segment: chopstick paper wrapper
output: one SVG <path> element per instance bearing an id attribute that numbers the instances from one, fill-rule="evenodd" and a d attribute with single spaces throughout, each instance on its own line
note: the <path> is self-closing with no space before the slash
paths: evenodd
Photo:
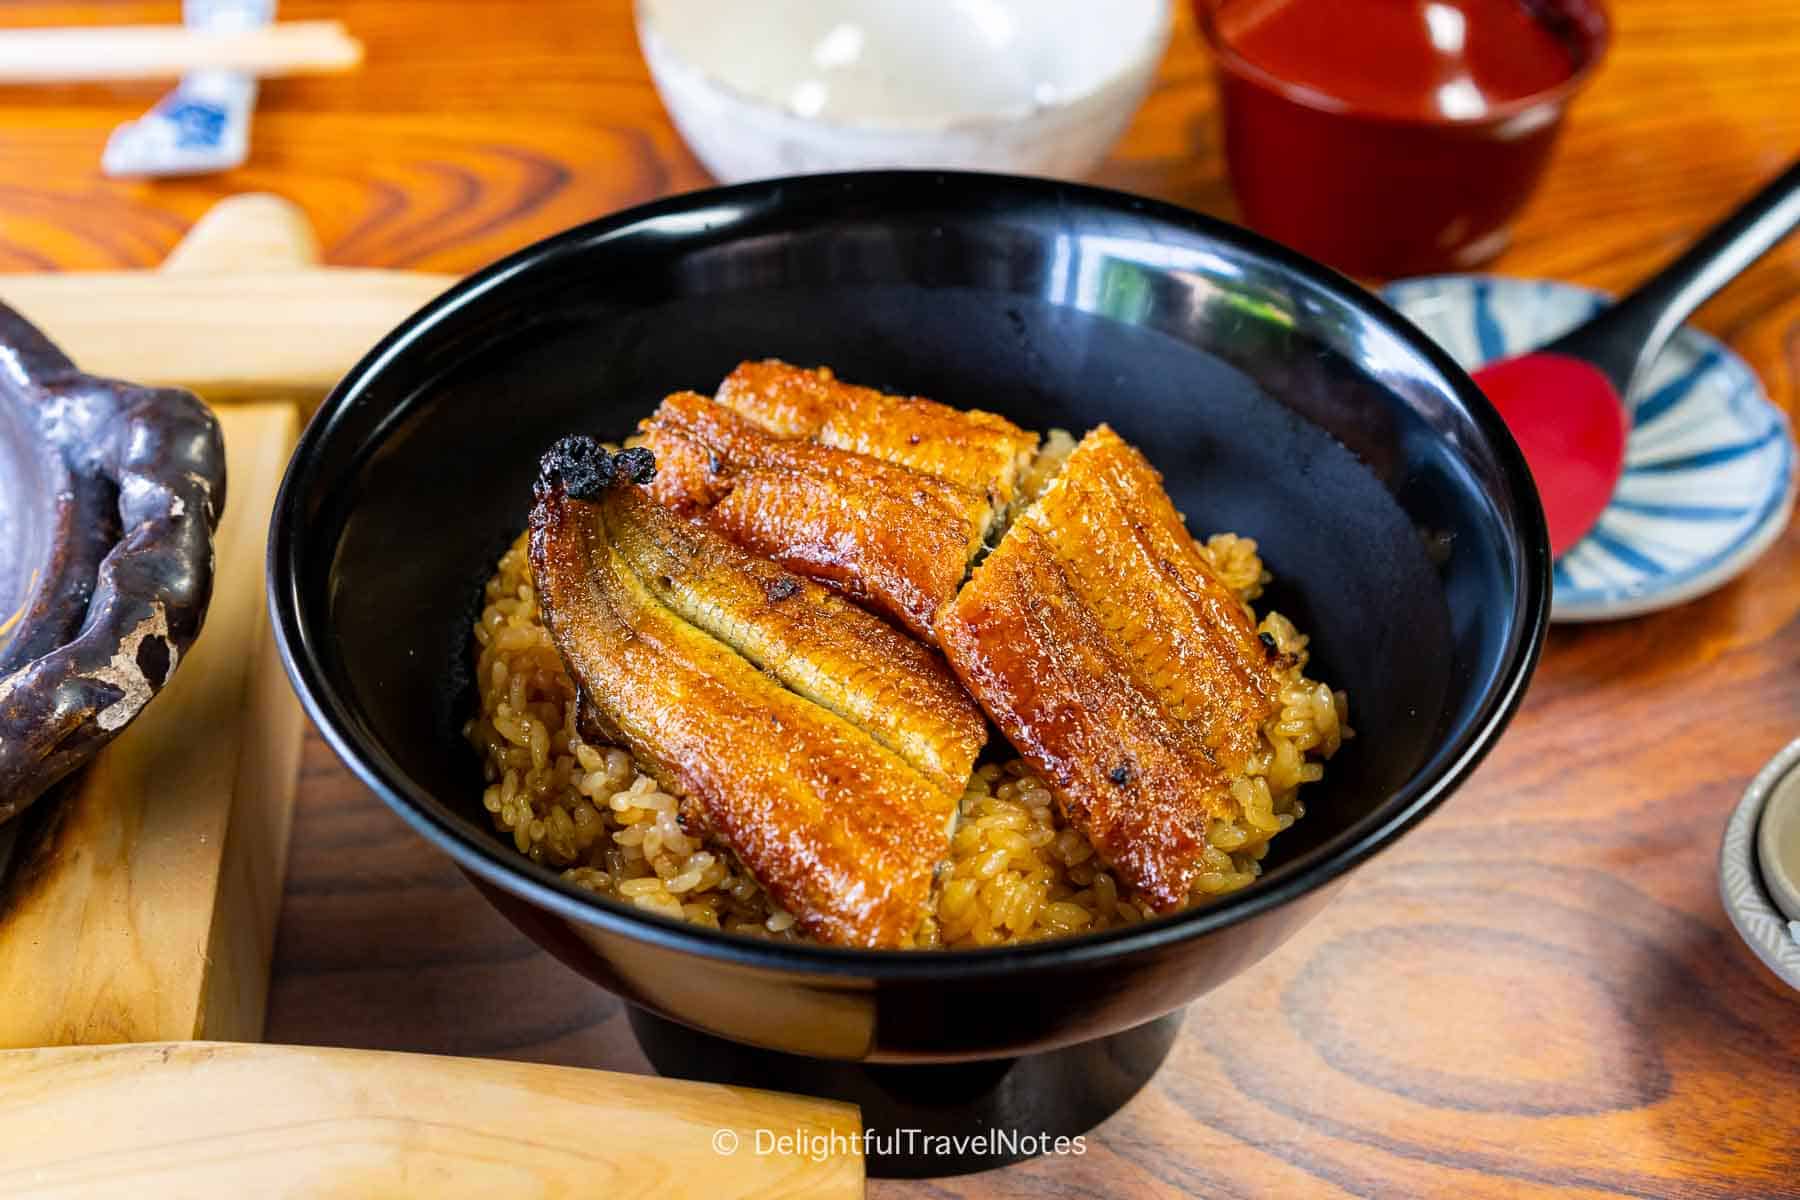
<path id="1" fill-rule="evenodd" d="M 185 47 L 163 47 L 170 59 L 185 51 L 203 65 L 183 75 L 176 89 L 160 101 L 147 115 L 115 129 L 102 156 L 103 171 L 112 176 L 172 176 L 212 173 L 240 166 L 248 156 L 250 124 L 258 93 L 257 74 L 278 72 L 283 66 L 334 69 L 360 61 L 360 46 L 336 28 L 320 23 L 275 27 L 275 0 L 186 0 L 183 17 L 194 36 Z M 146 49 L 140 69 L 154 68 L 160 59 Z M 289 36 L 276 38 L 278 28 Z"/>

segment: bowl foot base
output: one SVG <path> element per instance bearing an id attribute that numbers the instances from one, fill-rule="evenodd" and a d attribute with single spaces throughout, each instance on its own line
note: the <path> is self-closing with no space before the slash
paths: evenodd
<path id="1" fill-rule="evenodd" d="M 1077 1138 L 1114 1113 L 1136 1094 L 1163 1063 L 1179 1030 L 1184 1010 L 1121 1033 L 1058 1050 L 1012 1058 L 948 1064 L 885 1064 L 811 1058 L 748 1046 L 706 1034 L 630 1005 L 629 1020 L 640 1047 L 661 1075 L 808 1094 L 855 1103 L 862 1111 L 867 1169 L 871 1176 L 909 1178 L 968 1174 L 1054 1151 L 1057 1138 Z"/>

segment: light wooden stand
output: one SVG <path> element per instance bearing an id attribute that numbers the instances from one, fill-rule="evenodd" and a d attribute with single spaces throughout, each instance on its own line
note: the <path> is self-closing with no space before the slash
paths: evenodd
<path id="1" fill-rule="evenodd" d="M 320 266 L 314 233 L 299 208 L 273 195 L 248 194 L 223 201 L 201 219 L 160 270 L 0 276 L 0 298 L 47 333 L 86 372 L 149 384 L 189 387 L 210 401 L 273 397 L 310 407 L 386 333 L 454 281 L 453 276 Z"/>
<path id="2" fill-rule="evenodd" d="M 227 447 L 227 503 L 216 541 L 215 590 L 201 637 L 163 695 L 90 766 L 18 847 L 7 896 L 0 897 L 0 1046 L 21 1047 L 198 1038 L 255 1039 L 260 1036 L 304 721 L 270 639 L 263 573 L 266 534 L 275 493 L 297 435 L 299 416 L 292 404 L 255 403 L 218 409 Z M 200 222 L 159 273 L 148 273 L 134 288 L 165 279 L 177 294 L 201 281 L 228 282 L 248 271 L 298 271 L 317 258 L 312 233 L 296 210 L 271 196 L 229 200 Z M 131 320 L 103 286 L 78 307 L 89 323 Z M 54 277 L 72 298 L 80 294 L 81 275 Z M 129 379 L 136 375 L 128 355 L 110 367 Z M 52 318 L 45 332 L 66 345 L 65 330 Z M 16 280 L 0 281 L 0 297 L 19 289 Z M 75 361 L 93 367 L 77 346 Z"/>
<path id="3" fill-rule="evenodd" d="M 234 1200 L 244 1197 L 429 1197 L 433 1200 L 522 1196 L 702 1198 L 708 1200 L 847 1200 L 864 1195 L 859 1119 L 853 1106 L 734 1087 L 528 1064 L 366 1051 L 192 1043 L 0 1052 L 0 1194 L 12 1198 L 174 1197 Z"/>

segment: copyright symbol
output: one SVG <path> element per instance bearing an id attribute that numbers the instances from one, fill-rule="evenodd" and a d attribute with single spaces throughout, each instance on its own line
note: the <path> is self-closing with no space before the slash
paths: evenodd
<path id="1" fill-rule="evenodd" d="M 718 1129 L 712 1137 L 712 1146 L 716 1154 L 724 1156 L 735 1154 L 739 1147 L 740 1137 L 734 1129 Z"/>

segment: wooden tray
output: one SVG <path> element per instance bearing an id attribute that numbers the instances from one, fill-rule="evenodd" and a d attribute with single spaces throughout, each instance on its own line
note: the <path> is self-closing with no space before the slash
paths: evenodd
<path id="1" fill-rule="evenodd" d="M 852 1105 L 718 1085 L 522 1063 L 351 1050 L 189 1043 L 0 1052 L 0 1194 L 11 1198 L 180 1196 L 186 1198 L 419 1196 L 439 1200 L 509 1196 L 704 1197 L 708 1200 L 851 1200 L 864 1194 L 860 1118 Z"/>

